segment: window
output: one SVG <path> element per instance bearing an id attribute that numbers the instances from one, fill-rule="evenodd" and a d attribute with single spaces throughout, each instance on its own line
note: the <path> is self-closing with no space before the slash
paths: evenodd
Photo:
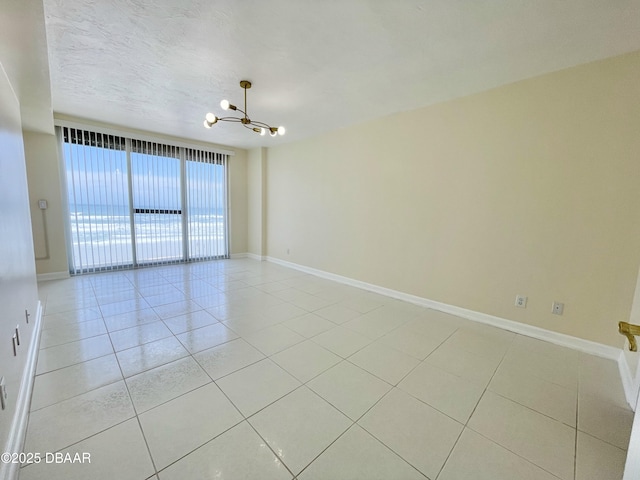
<path id="1" fill-rule="evenodd" d="M 186 154 L 186 169 L 187 203 L 189 207 L 188 224 L 188 235 L 189 243 L 188 250 L 190 258 L 216 258 L 222 256 L 227 256 L 227 228 L 228 224 L 227 219 L 226 155 L 210 152 L 204 152 L 199 150 L 187 149 Z"/>
<path id="2" fill-rule="evenodd" d="M 63 156 L 68 208 L 69 254 L 70 272 L 74 274 L 123 268 L 228 257 L 227 172 L 228 154 L 220 153 L 129 138 L 67 127 L 58 127 Z"/>

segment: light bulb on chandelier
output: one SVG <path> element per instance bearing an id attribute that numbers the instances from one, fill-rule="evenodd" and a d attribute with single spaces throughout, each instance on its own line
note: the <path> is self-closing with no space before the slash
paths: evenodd
<path id="1" fill-rule="evenodd" d="M 263 122 L 251 120 L 248 116 L 247 111 L 247 103 L 246 99 L 247 91 L 252 86 L 250 81 L 242 80 L 239 85 L 244 89 L 244 111 L 233 105 L 227 99 L 220 101 L 220 106 L 224 111 L 232 110 L 241 112 L 245 116 L 241 117 L 226 116 L 228 117 L 218 117 L 212 113 L 207 113 L 203 124 L 205 128 L 210 128 L 219 121 L 233 122 L 240 123 L 245 127 L 264 137 L 268 131 L 271 137 L 285 134 L 286 130 L 284 126 L 273 127 Z"/>

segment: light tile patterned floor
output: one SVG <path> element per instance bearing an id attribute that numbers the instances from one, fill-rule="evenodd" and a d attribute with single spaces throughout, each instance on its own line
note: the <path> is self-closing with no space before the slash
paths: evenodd
<path id="1" fill-rule="evenodd" d="M 633 415 L 625 402 L 615 363 L 274 265 L 244 258 L 83 276 L 40 284 L 40 296 L 46 308 L 25 452 L 90 452 L 91 464 L 37 464 L 22 467 L 20 479 L 166 480 L 241 479 L 309 479 L 552 480 L 621 479 Z"/>

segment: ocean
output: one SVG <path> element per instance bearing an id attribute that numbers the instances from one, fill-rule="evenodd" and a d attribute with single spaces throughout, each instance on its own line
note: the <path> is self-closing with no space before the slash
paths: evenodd
<path id="1" fill-rule="evenodd" d="M 135 245 L 136 264 L 140 265 L 227 256 L 226 212 L 212 209 L 193 209 L 188 213 L 187 224 L 186 258 L 183 243 L 183 221 L 181 213 L 133 213 L 135 244 L 134 246 L 129 207 L 120 205 L 71 205 L 70 217 L 73 268 L 76 272 L 113 267 L 133 266 L 133 255 Z M 178 210 L 164 209 L 173 212 Z"/>

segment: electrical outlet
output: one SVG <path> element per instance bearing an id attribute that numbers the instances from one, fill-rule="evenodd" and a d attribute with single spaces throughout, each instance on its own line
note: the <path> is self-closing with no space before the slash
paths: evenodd
<path id="1" fill-rule="evenodd" d="M 515 304 L 516 307 L 521 308 L 526 308 L 527 301 L 527 297 L 522 295 L 516 295 Z"/>
<path id="2" fill-rule="evenodd" d="M 556 302 L 554 301 L 552 305 L 552 313 L 558 315 L 562 315 L 563 313 L 564 307 L 564 303 Z"/>
<path id="3" fill-rule="evenodd" d="M 7 395 L 5 381 L 4 377 L 0 377 L 0 405 L 3 411 L 6 407 Z"/>

